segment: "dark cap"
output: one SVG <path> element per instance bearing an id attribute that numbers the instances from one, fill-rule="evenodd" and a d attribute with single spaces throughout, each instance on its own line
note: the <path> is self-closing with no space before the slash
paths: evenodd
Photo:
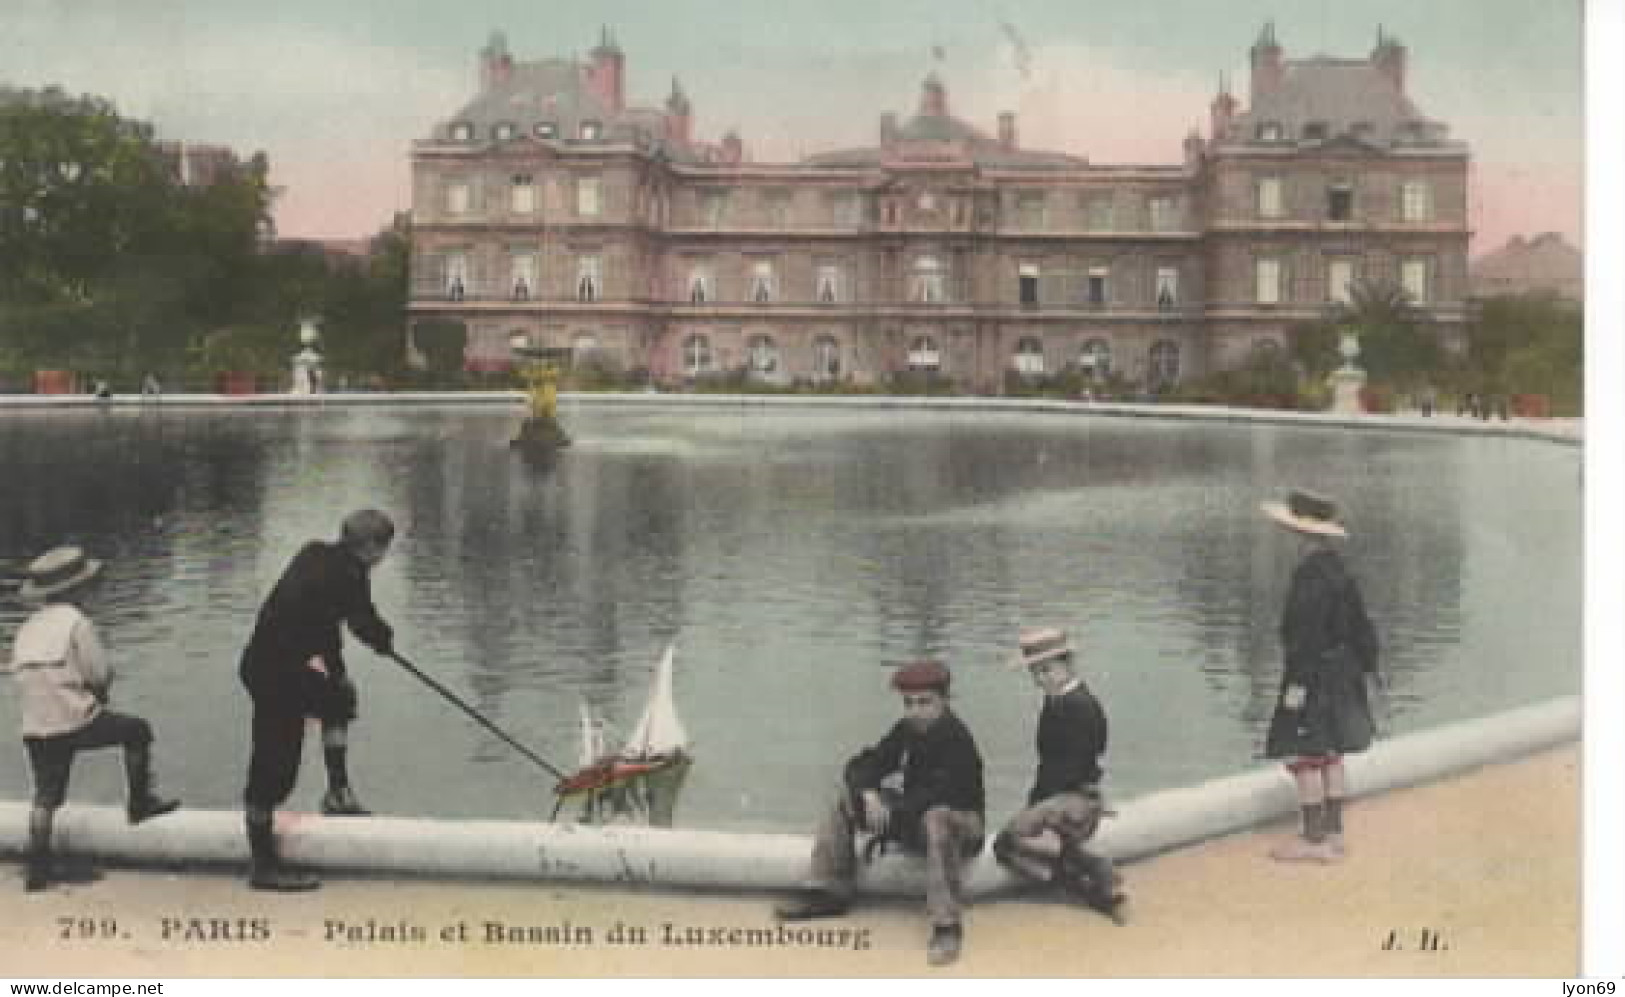
<path id="1" fill-rule="evenodd" d="M 901 667 L 894 673 L 891 682 L 893 688 L 900 692 L 933 690 L 946 694 L 950 684 L 950 672 L 944 664 L 935 660 L 920 660 Z"/>

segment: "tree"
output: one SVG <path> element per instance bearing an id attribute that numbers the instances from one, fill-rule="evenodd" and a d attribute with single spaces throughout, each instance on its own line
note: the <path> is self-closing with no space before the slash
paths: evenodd
<path id="1" fill-rule="evenodd" d="M 1360 280 L 1350 285 L 1350 300 L 1335 307 L 1329 320 L 1340 331 L 1353 331 L 1359 336 L 1360 354 L 1357 362 L 1373 382 L 1405 386 L 1430 378 L 1438 372 L 1442 359 L 1442 351 L 1428 316 L 1415 307 L 1408 293 L 1395 282 L 1383 280 Z"/>
<path id="2" fill-rule="evenodd" d="M 454 373 L 462 370 L 468 339 L 467 327 L 463 323 L 445 319 L 430 319 L 415 324 L 412 331 L 413 343 L 425 358 L 430 370 L 440 373 Z"/>
<path id="3" fill-rule="evenodd" d="M 1577 412 L 1581 404 L 1583 385 L 1583 314 L 1577 306 L 1545 293 L 1490 297 L 1481 304 L 1469 341 L 1468 358 L 1472 376 L 1484 390 L 1548 395 L 1556 411 Z"/>

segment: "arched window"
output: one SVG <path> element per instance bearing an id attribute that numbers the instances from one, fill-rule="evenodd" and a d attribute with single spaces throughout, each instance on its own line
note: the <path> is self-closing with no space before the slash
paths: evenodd
<path id="1" fill-rule="evenodd" d="M 1045 361 L 1042 343 L 1037 337 L 1024 337 L 1018 342 L 1013 359 L 1013 365 L 1016 372 L 1026 376 L 1038 376 L 1044 373 Z"/>
<path id="2" fill-rule="evenodd" d="M 1160 340 L 1153 344 L 1149 352 L 1148 377 L 1151 386 L 1159 388 L 1168 386 L 1177 382 L 1180 370 L 1180 351 L 1178 343 L 1170 340 Z"/>
<path id="3" fill-rule="evenodd" d="M 933 371 L 940 369 L 941 365 L 940 353 L 934 340 L 928 336 L 919 336 L 914 339 L 909 348 L 907 360 L 909 369 Z"/>
<path id="4" fill-rule="evenodd" d="M 750 338 L 747 345 L 747 356 L 750 374 L 763 377 L 775 374 L 779 367 L 778 349 L 772 338 L 766 335 L 757 335 Z"/>
<path id="5" fill-rule="evenodd" d="M 1110 376 L 1112 364 L 1112 353 L 1110 344 L 1107 340 L 1096 338 L 1087 341 L 1082 347 L 1079 357 L 1079 366 L 1085 375 L 1091 376 L 1094 380 L 1103 380 Z"/>
<path id="6" fill-rule="evenodd" d="M 692 377 L 709 372 L 713 365 L 711 348 L 708 338 L 701 334 L 695 334 L 688 337 L 683 343 L 683 359 L 685 375 Z"/>
<path id="7" fill-rule="evenodd" d="M 838 341 L 832 336 L 822 334 L 814 341 L 814 378 L 820 380 L 834 380 L 840 376 L 840 350 Z"/>
<path id="8" fill-rule="evenodd" d="M 450 129 L 450 136 L 453 141 L 470 141 L 473 137 L 473 127 L 471 123 L 465 122 L 458 122 L 453 124 Z"/>

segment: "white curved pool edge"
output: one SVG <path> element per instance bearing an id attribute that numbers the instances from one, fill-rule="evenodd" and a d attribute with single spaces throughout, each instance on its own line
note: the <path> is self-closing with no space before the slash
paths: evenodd
<path id="1" fill-rule="evenodd" d="M 1520 438 L 1578 446 L 1583 435 L 1583 419 L 1487 421 L 1448 415 L 1355 415 L 1188 404 L 1155 404 L 1070 401 L 1026 398 L 865 395 L 746 395 L 645 392 L 566 392 L 559 395 L 566 421 L 572 406 L 669 407 L 708 408 L 898 409 L 973 412 L 1026 412 L 1172 420 L 1292 425 Z M 426 392 L 366 392 L 313 395 L 264 394 L 233 396 L 210 394 L 166 394 L 156 399 L 124 394 L 105 400 L 85 395 L 44 395 L 0 394 L 0 412 L 65 409 L 158 412 L 168 409 L 359 408 L 444 406 L 522 406 L 526 395 L 512 391 Z"/>
<path id="2" fill-rule="evenodd" d="M 279 829 L 289 859 L 319 869 L 451 878 L 629 884 L 716 890 L 784 890 L 797 886 L 806 870 L 811 842 L 807 836 L 620 827 L 605 828 L 506 821 L 450 821 L 385 818 L 354 819 L 289 815 Z M 1371 750 L 1348 759 L 1351 795 L 1366 796 L 1465 772 L 1486 764 L 1509 761 L 1580 738 L 1581 706 L 1578 696 L 1563 698 L 1380 742 Z M 1160 792 L 1121 804 L 1095 840 L 1099 850 L 1120 861 L 1130 861 L 1264 824 L 1295 813 L 1296 801 L 1289 777 L 1276 765 L 1190 787 Z M 127 825 L 120 807 L 70 805 L 60 812 L 56 832 L 59 849 L 137 864 L 246 864 L 247 851 L 239 812 L 184 810 L 137 827 Z M 920 895 L 924 872 L 919 860 L 889 855 L 866 869 L 859 888 L 869 894 Z M 20 854 L 26 840 L 27 804 L 3 801 L 0 805 L 0 852 Z M 996 892 L 1013 884 L 985 849 L 966 873 L 966 890 L 973 895 Z M 994 826 L 1006 815 L 989 815 Z"/>

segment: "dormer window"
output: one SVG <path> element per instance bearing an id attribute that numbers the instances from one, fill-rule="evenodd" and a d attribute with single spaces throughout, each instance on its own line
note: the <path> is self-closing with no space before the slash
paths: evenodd
<path id="1" fill-rule="evenodd" d="M 473 137 L 473 128 L 472 124 L 465 122 L 457 122 L 452 125 L 450 129 L 450 138 L 454 141 L 470 141 Z"/>
<path id="2" fill-rule="evenodd" d="M 602 127 L 600 122 L 593 120 L 589 120 L 580 122 L 579 131 L 579 135 L 582 140 L 589 141 L 598 140 L 602 134 Z"/>
<path id="3" fill-rule="evenodd" d="M 556 139 L 558 136 L 558 128 L 556 123 L 552 122 L 538 122 L 534 127 L 534 132 L 537 137 L 541 139 Z"/>
<path id="4" fill-rule="evenodd" d="M 1279 141 L 1283 138 L 1283 129 L 1279 122 L 1267 121 L 1258 125 L 1257 136 L 1260 141 L 1270 142 Z"/>
<path id="5" fill-rule="evenodd" d="M 494 140 L 499 141 L 505 141 L 512 140 L 517 133 L 516 126 L 510 122 L 502 122 L 495 125 L 492 132 Z"/>
<path id="6" fill-rule="evenodd" d="M 1306 124 L 1303 129 L 1303 138 L 1307 141 L 1322 141 L 1326 139 L 1328 130 L 1327 124 L 1322 121 L 1314 121 Z"/>

